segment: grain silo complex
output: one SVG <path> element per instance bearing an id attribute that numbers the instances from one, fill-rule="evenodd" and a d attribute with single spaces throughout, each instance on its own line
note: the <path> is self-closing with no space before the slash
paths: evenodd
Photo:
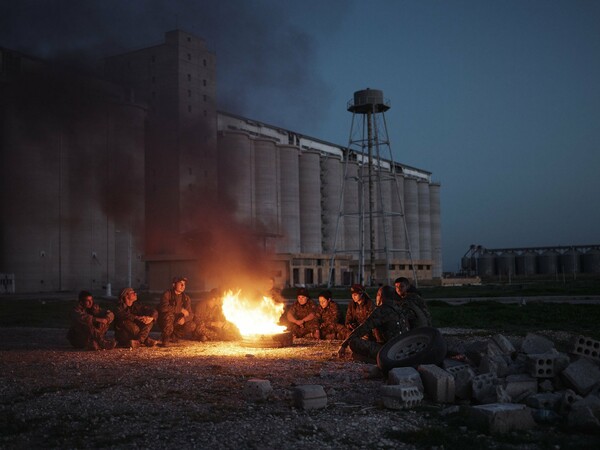
<path id="1" fill-rule="evenodd" d="M 349 145 L 335 143 L 217 109 L 216 55 L 196 36 L 177 30 L 166 33 L 164 43 L 107 58 L 103 75 L 79 79 L 77 99 L 66 103 L 51 85 L 37 84 L 49 97 L 45 109 L 32 109 L 26 94 L 16 95 L 15 86 L 28 90 L 25 80 L 30 69 L 44 77 L 52 70 L 45 63 L 7 49 L 0 49 L 0 94 L 2 98 L 2 178 L 3 226 L 0 230 L 0 278 L 4 277 L 5 290 L 19 292 L 118 288 L 128 285 L 163 290 L 173 275 L 184 273 L 189 277 L 189 290 L 206 290 L 220 283 L 202 271 L 190 246 L 206 238 L 199 223 L 209 223 L 212 210 L 226 208 L 233 221 L 249 228 L 271 258 L 270 274 L 280 286 L 314 286 L 327 284 L 344 285 L 359 281 L 362 267 L 357 249 L 374 250 L 369 273 L 372 281 L 405 276 L 426 280 L 442 277 L 440 184 L 432 181 L 432 173 L 382 157 L 373 169 L 382 182 L 372 202 L 379 211 L 390 211 L 366 225 L 348 213 L 362 201 L 360 179 L 367 167 L 367 159 Z M 382 249 L 408 247 L 411 253 L 386 255 Z M 346 128 L 349 118 L 340 107 L 340 126 Z M 20 174 L 25 170 L 32 175 L 26 182 Z M 61 84 L 66 93 L 73 82 Z M 225 228 L 224 222 L 210 225 Z"/>

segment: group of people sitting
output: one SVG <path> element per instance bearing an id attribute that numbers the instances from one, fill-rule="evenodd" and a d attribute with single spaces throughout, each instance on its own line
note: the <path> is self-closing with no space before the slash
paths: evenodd
<path id="1" fill-rule="evenodd" d="M 134 289 L 127 287 L 120 292 L 115 312 L 100 307 L 94 300 L 90 292 L 82 291 L 72 312 L 71 326 L 66 337 L 75 348 L 95 350 L 110 349 L 118 346 L 127 348 L 165 346 L 183 339 L 206 341 L 240 339 L 239 331 L 233 324 L 227 321 L 222 311 L 222 301 L 219 290 L 214 289 L 209 293 L 209 297 L 197 303 L 193 310 L 190 296 L 185 293 L 187 277 L 175 277 L 172 281 L 172 287 L 164 292 L 157 308 L 141 304 Z M 369 296 L 364 286 L 357 284 L 351 286 L 352 301 L 348 306 L 344 322 L 337 302 L 333 301 L 331 291 L 325 290 L 319 293 L 317 305 L 310 297 L 309 291 L 305 288 L 298 288 L 296 301 L 285 310 L 280 321 L 297 338 L 343 340 L 338 355 L 343 356 L 347 347 L 351 348 L 353 354 L 373 357 L 382 345 L 390 339 L 410 329 L 422 326 L 431 326 L 431 317 L 425 302 L 405 278 L 397 278 L 394 287 L 384 286 L 378 290 L 375 303 Z M 271 287 L 268 293 L 275 301 L 281 303 L 285 301 L 277 289 Z M 161 333 L 161 342 L 150 337 L 150 332 L 156 324 Z M 106 333 L 113 322 L 115 339 L 106 339 Z"/>

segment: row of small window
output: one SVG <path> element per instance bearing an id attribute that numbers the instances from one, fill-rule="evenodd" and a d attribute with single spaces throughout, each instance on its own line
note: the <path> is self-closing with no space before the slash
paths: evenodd
<path id="1" fill-rule="evenodd" d="M 156 76 L 152 76 L 151 79 L 151 81 L 154 85 L 156 82 Z M 188 73 L 187 75 L 187 79 L 188 81 L 192 81 L 192 75 Z M 202 81 L 204 87 L 208 86 L 207 85 L 207 81 L 208 80 L 204 79 Z"/>
<path id="2" fill-rule="evenodd" d="M 192 60 L 192 55 L 191 53 L 187 53 L 187 60 L 190 61 Z M 152 55 L 151 58 L 151 62 L 154 63 L 156 62 L 156 58 L 155 55 Z M 207 60 L 205 59 L 203 59 L 203 66 L 206 67 L 207 65 Z"/>
<path id="3" fill-rule="evenodd" d="M 413 270 L 413 265 L 411 264 L 405 265 L 407 264 L 400 264 L 398 265 L 392 264 L 389 265 L 389 270 Z M 419 264 L 420 265 L 416 265 L 416 270 L 431 270 L 431 265 L 427 265 Z"/>

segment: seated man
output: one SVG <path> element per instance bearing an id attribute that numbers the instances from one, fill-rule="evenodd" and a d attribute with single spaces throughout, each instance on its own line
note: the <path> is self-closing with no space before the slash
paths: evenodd
<path id="1" fill-rule="evenodd" d="M 377 307 L 364 323 L 355 329 L 345 341 L 341 345 L 338 351 L 338 356 L 342 358 L 348 346 L 351 348 L 354 359 L 375 363 L 377 354 L 383 345 L 389 340 L 407 331 L 408 328 L 404 310 L 394 302 L 394 289 L 390 286 L 385 286 L 380 288 L 377 294 Z M 369 334 L 373 329 L 377 329 L 382 342 L 377 342 L 363 339 L 363 337 Z"/>
<path id="2" fill-rule="evenodd" d="M 192 339 L 196 326 L 193 320 L 193 314 L 190 297 L 184 293 L 186 286 L 187 278 L 179 276 L 173 278 L 171 289 L 165 291 L 162 296 L 158 308 L 158 324 L 162 334 L 162 346 L 167 346 L 171 343 L 176 343 L 180 339 Z"/>
<path id="3" fill-rule="evenodd" d="M 325 340 L 343 339 L 347 338 L 349 333 L 347 328 L 340 323 L 340 313 L 339 308 L 336 302 L 332 300 L 332 293 L 328 289 L 319 293 L 319 305 L 317 308 L 316 317 L 319 324 L 318 337 Z"/>
<path id="4" fill-rule="evenodd" d="M 71 325 L 67 334 L 67 338 L 73 347 L 83 349 L 93 350 L 110 349 L 114 348 L 116 344 L 114 340 L 105 339 L 105 335 L 110 325 L 114 318 L 114 314 L 109 310 L 104 310 L 97 304 L 94 301 L 91 293 L 87 291 L 80 291 L 77 303 L 71 314 Z"/>
<path id="5" fill-rule="evenodd" d="M 426 304 L 424 299 L 420 296 L 417 290 L 412 286 L 407 278 L 403 277 L 400 277 L 395 280 L 395 302 L 405 309 L 409 329 L 433 325 L 432 324 L 431 315 Z"/>
<path id="6" fill-rule="evenodd" d="M 348 334 L 362 324 L 369 316 L 375 308 L 375 304 L 374 303 L 367 293 L 364 287 L 360 284 L 353 284 L 351 287 L 351 292 L 352 302 L 349 303 L 347 310 L 345 321 L 345 325 L 348 330 Z M 377 340 L 377 331 L 375 329 L 364 338 L 366 339 L 373 340 Z"/>
<path id="7" fill-rule="evenodd" d="M 316 311 L 316 306 L 310 298 L 310 294 L 306 288 L 299 288 L 297 291 L 297 300 L 290 307 L 287 312 L 288 329 L 292 332 L 293 336 L 298 338 L 303 337 L 310 337 L 317 338 L 318 324 L 315 313 Z"/>
<path id="8" fill-rule="evenodd" d="M 131 288 L 127 287 L 121 291 L 115 319 L 115 336 L 118 344 L 123 347 L 128 347 L 135 348 L 141 345 L 152 347 L 156 345 L 157 341 L 148 336 L 158 316 L 156 309 L 142 304 L 138 301 L 137 293 Z"/>
<path id="9" fill-rule="evenodd" d="M 218 289 L 215 288 L 210 291 L 208 298 L 197 303 L 194 313 L 194 320 L 196 324 L 196 329 L 193 336 L 200 341 L 229 341 L 236 340 L 241 338 L 239 331 L 233 323 L 227 321 L 222 310 L 222 306 L 223 300 Z"/>

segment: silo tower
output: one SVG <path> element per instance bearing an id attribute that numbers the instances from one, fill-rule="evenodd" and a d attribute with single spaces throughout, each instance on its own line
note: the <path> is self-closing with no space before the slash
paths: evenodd
<path id="1" fill-rule="evenodd" d="M 334 284 L 335 278 L 333 271 L 336 253 L 350 254 L 358 260 L 357 282 L 368 285 L 375 285 L 377 281 L 392 284 L 390 265 L 392 255 L 409 261 L 415 283 L 417 283 L 416 271 L 412 259 L 404 210 L 402 180 L 398 180 L 397 173 L 402 170 L 394 161 L 388 136 L 385 113 L 390 107 L 389 101 L 385 100 L 381 90 L 367 89 L 354 92 L 354 98 L 348 102 L 347 110 L 352 113 L 352 118 L 349 141 L 345 154 L 340 203 L 330 267 L 329 285 Z M 356 242 L 359 248 L 338 248 L 340 233 L 346 233 L 345 242 Z M 348 230 L 355 230 L 358 234 L 358 239 L 348 239 Z"/>

